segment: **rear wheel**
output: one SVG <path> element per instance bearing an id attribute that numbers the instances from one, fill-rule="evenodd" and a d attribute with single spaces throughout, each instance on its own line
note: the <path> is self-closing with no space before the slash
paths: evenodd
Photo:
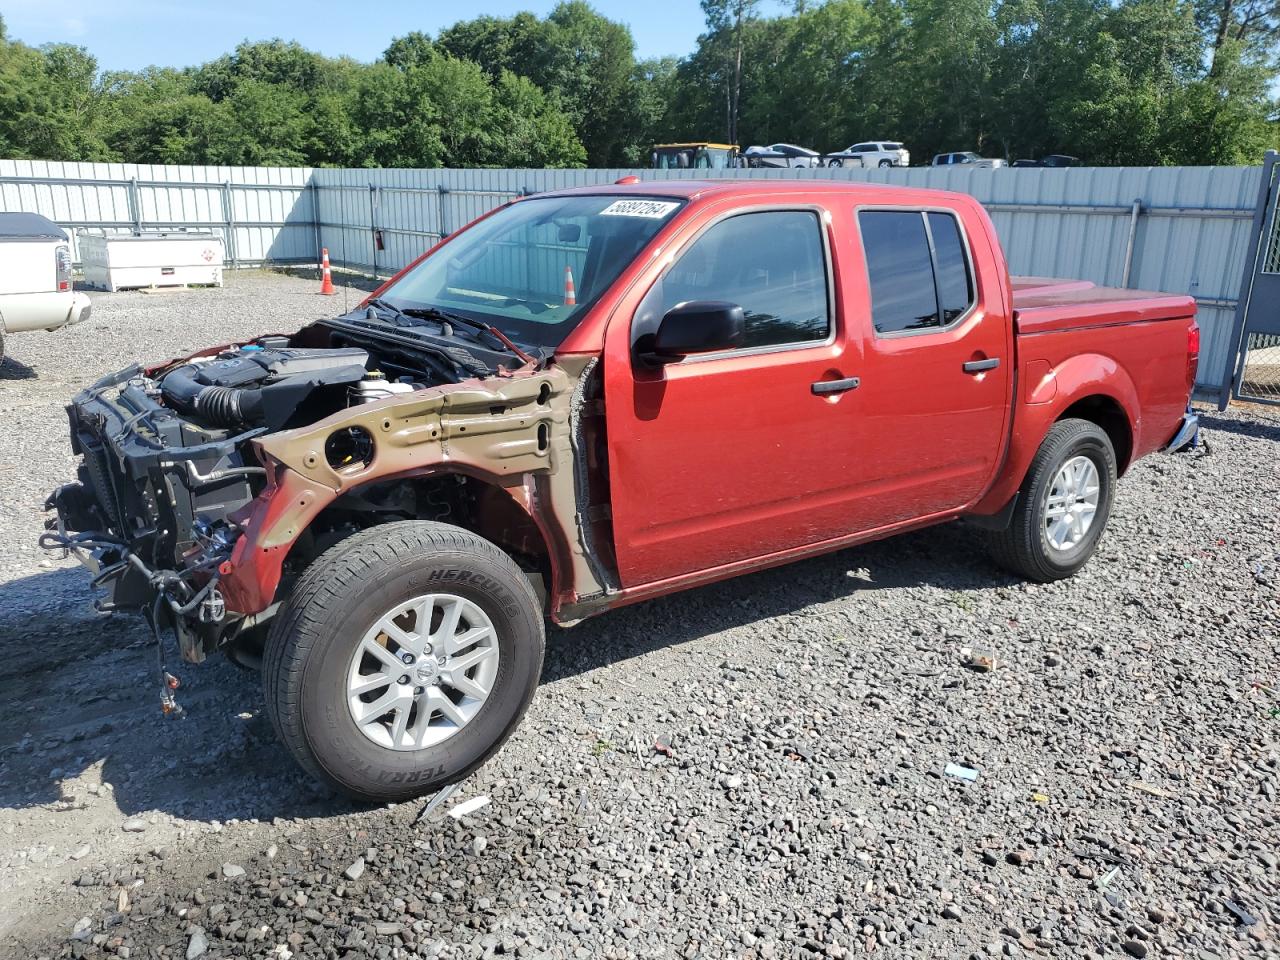
<path id="1" fill-rule="evenodd" d="M 1036 582 L 1048 582 L 1069 577 L 1082 567 L 1092 555 L 1105 528 L 1112 505 L 1117 474 L 1116 456 L 1108 435 L 1094 423 L 1076 418 L 1058 421 L 1049 432 L 1031 464 L 1008 528 L 989 534 L 990 550 L 994 560 L 1010 571 Z"/>
<path id="2" fill-rule="evenodd" d="M 879 161 L 879 168 L 886 168 L 894 166 L 892 161 L 887 159 L 883 159 Z"/>
<path id="3" fill-rule="evenodd" d="M 532 698 L 540 674 L 544 642 L 542 614 L 525 574 L 495 545 L 467 531 L 444 524 L 412 521 L 382 525 L 352 536 L 318 558 L 304 574 L 273 624 L 263 664 L 267 707 L 279 735 L 299 763 L 318 778 L 359 799 L 379 802 L 405 800 L 462 779 L 488 759 L 513 731 Z"/>

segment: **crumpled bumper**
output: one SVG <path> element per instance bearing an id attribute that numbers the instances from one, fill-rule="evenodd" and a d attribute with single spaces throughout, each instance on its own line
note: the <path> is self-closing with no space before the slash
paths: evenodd
<path id="1" fill-rule="evenodd" d="M 1189 408 L 1183 416 L 1178 429 L 1174 436 L 1164 448 L 1165 452 L 1172 453 L 1192 449 L 1198 444 L 1199 425 L 1198 416 Z"/>

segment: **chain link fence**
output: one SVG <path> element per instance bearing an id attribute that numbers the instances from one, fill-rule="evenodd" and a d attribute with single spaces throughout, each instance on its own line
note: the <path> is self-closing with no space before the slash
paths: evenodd
<path id="1" fill-rule="evenodd" d="M 1249 333 L 1245 347 L 1245 357 L 1239 390 L 1240 398 L 1280 403 L 1280 334 Z"/>

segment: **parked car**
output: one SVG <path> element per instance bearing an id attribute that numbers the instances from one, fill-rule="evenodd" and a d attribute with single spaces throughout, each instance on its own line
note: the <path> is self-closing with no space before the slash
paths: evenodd
<path id="1" fill-rule="evenodd" d="M 820 165 L 820 154 L 816 151 L 792 144 L 778 143 L 765 146 L 750 146 L 744 152 L 744 157 L 750 167 L 798 168 L 812 168 Z"/>
<path id="2" fill-rule="evenodd" d="M 985 158 L 972 151 L 956 152 L 939 154 L 934 156 L 931 162 L 932 166 L 968 165 L 981 168 L 996 169 L 1005 166 L 1005 160 Z"/>
<path id="3" fill-rule="evenodd" d="M 1093 555 L 1118 494 L 1117 480 L 1139 457 L 1188 443 L 1197 428 L 1188 406 L 1200 345 L 1193 298 L 1008 277 L 993 224 L 977 200 L 957 193 L 827 181 L 628 181 L 516 199 L 446 239 L 345 315 L 107 376 L 76 396 L 69 413 L 80 479 L 53 492 L 46 547 L 68 549 L 94 571 L 107 608 L 140 608 L 175 631 L 186 660 L 219 651 L 263 667 L 267 713 L 300 765 L 355 798 L 390 802 L 434 790 L 471 773 L 517 726 L 539 683 L 546 617 L 564 626 L 636 601 L 962 517 L 983 531 L 999 564 L 1041 583 L 1074 575 Z"/>
<path id="4" fill-rule="evenodd" d="M 1071 167 L 1083 165 L 1079 159 L 1071 156 L 1058 154 L 1050 154 L 1038 160 L 1024 159 L 1014 160 L 1011 166 L 1016 168 L 1035 167 Z"/>
<path id="5" fill-rule="evenodd" d="M 37 214 L 13 212 L 0 214 L 0 363 L 4 358 L 6 336 L 22 332 L 41 330 L 49 331 L 87 319 L 91 310 L 89 298 L 85 294 L 73 291 L 71 249 L 67 235 L 57 224 Z"/>
<path id="6" fill-rule="evenodd" d="M 891 141 L 875 141 L 854 144 L 844 150 L 826 154 L 823 158 L 825 165 L 830 167 L 859 166 L 866 168 L 876 168 L 900 166 L 908 166 L 910 162 L 910 155 L 901 142 Z"/>

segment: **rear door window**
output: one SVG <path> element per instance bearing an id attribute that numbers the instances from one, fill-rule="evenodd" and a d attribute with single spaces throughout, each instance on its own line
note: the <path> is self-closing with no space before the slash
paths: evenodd
<path id="1" fill-rule="evenodd" d="M 857 213 L 870 284 L 873 325 L 877 334 L 884 335 L 931 331 L 950 325 L 965 314 L 974 301 L 972 276 L 966 250 L 956 217 L 948 213 L 901 210 L 863 210 Z"/>
<path id="2" fill-rule="evenodd" d="M 934 268 L 937 285 L 938 298 L 944 326 L 950 324 L 961 317 L 968 309 L 974 298 L 967 255 L 956 218 L 949 214 L 929 211 L 927 218 L 934 254 Z"/>
<path id="3" fill-rule="evenodd" d="M 816 212 L 805 210 L 770 210 L 735 215 L 715 223 L 694 240 L 644 298 L 633 320 L 632 341 L 654 332 L 665 313 L 680 302 L 718 300 L 741 305 L 745 316 L 744 349 L 825 341 L 831 328 L 827 270 L 821 222 Z"/>

